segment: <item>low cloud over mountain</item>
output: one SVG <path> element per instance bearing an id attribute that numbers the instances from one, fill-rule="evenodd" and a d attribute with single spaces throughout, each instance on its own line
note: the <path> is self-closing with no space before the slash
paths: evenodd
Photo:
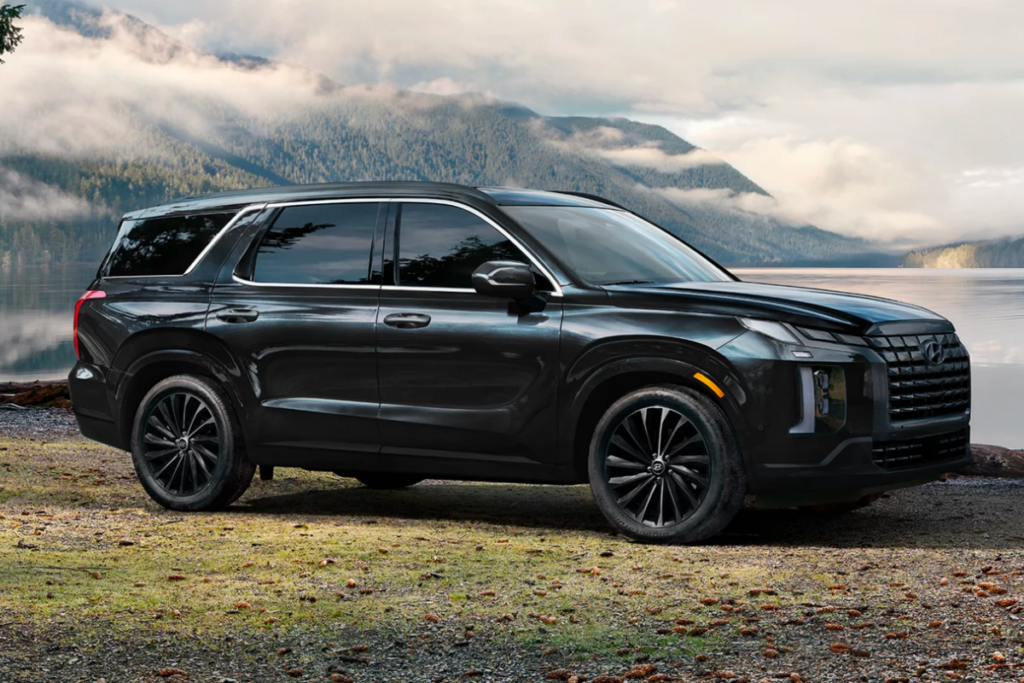
<path id="1" fill-rule="evenodd" d="M 592 192 L 617 200 L 671 229 L 716 258 L 731 263 L 854 261 L 877 249 L 869 243 L 816 229 L 802 214 L 788 212 L 761 187 L 716 156 L 681 139 L 664 128 L 619 118 L 551 117 L 483 95 L 441 95 L 407 91 L 384 85 L 345 85 L 304 67 L 236 54 L 208 54 L 133 17 L 54 0 L 34 4 L 36 14 L 24 19 L 26 42 L 0 74 L 5 101 L 0 111 L 0 164 L 38 194 L 41 187 L 88 208 L 92 218 L 53 224 L 58 216 L 22 210 L 0 217 L 0 249 L 32 263 L 46 244 L 49 259 L 93 258 L 110 243 L 114 215 L 179 195 L 276 183 L 382 179 L 436 180 L 478 185 L 506 184 Z"/>

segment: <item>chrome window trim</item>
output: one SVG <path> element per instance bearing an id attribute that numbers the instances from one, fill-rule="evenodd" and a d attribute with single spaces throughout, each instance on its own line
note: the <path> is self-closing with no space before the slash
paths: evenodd
<path id="1" fill-rule="evenodd" d="M 472 207 L 462 203 L 450 200 L 440 199 L 412 197 L 408 198 L 392 198 L 386 201 L 392 202 L 418 204 L 437 204 L 453 206 L 464 210 L 476 216 L 491 226 L 508 239 L 532 264 L 538 268 L 552 286 L 553 290 L 550 294 L 554 297 L 563 297 L 563 292 L 560 284 L 548 268 L 536 257 L 514 236 L 487 216 Z M 440 288 L 408 287 L 401 285 L 397 286 L 386 286 L 386 288 L 406 288 L 410 290 L 435 291 L 476 291 L 471 288 Z"/>
<path id="2" fill-rule="evenodd" d="M 403 203 L 448 205 L 467 211 L 487 223 L 507 239 L 540 271 L 553 287 L 551 296 L 560 298 L 564 296 L 561 284 L 546 265 L 529 250 L 513 235 L 490 218 L 471 206 L 452 200 L 415 197 L 383 197 L 379 198 L 361 197 L 303 201 L 263 203 L 248 205 L 237 212 L 196 258 L 185 272 L 179 275 L 156 275 L 108 276 L 104 279 L 125 279 L 183 277 L 191 273 L 219 240 L 246 214 L 251 212 L 295 206 L 320 205 L 348 203 Z M 243 279 L 233 274 L 231 279 L 240 284 L 258 287 L 286 287 L 347 289 L 386 289 L 396 291 L 462 292 L 467 293 L 476 292 L 472 288 L 417 287 L 397 285 L 275 283 L 263 283 Z"/>
<path id="3" fill-rule="evenodd" d="M 381 285 L 365 284 L 326 284 L 304 283 L 269 283 L 257 282 L 244 279 L 232 274 L 232 279 L 237 283 L 244 285 L 256 287 L 287 288 L 313 288 L 336 289 L 359 289 L 368 290 L 372 289 L 377 290 L 381 288 Z"/>
<path id="4" fill-rule="evenodd" d="M 221 238 L 225 234 L 246 214 L 255 211 L 261 211 L 266 207 L 266 203 L 258 204 L 249 205 L 240 210 L 222 229 L 200 253 L 185 272 L 183 275 L 188 275 L 195 269 L 207 254 L 216 244 Z"/>
<path id="5" fill-rule="evenodd" d="M 395 285 L 383 285 L 382 288 L 386 290 L 395 291 L 415 291 L 438 292 L 449 292 L 476 293 L 476 290 L 472 288 L 459 288 L 437 287 L 423 287 Z"/>
<path id="6" fill-rule="evenodd" d="M 161 278 L 178 278 L 187 276 L 195 270 L 207 254 L 216 244 L 245 214 L 255 211 L 261 211 L 268 206 L 264 203 L 248 205 L 239 210 L 211 240 L 198 255 L 183 273 L 175 274 L 103 276 L 103 280 L 122 279 Z M 227 212 L 210 211 L 206 212 L 197 212 L 197 214 L 225 213 Z M 153 216 L 153 220 L 159 220 L 167 216 Z M 145 218 L 136 218 L 135 221 L 148 220 Z"/>

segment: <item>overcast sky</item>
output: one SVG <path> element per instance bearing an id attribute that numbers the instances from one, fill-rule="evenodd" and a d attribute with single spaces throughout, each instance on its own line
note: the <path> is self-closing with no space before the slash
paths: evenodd
<path id="1" fill-rule="evenodd" d="M 864 0 L 837 2 L 826 0 L 627 0 L 621 1 L 433 0 L 108 0 L 99 4 L 135 15 L 203 49 L 257 54 L 316 69 L 343 83 L 374 83 L 437 93 L 479 92 L 524 104 L 545 114 L 616 115 L 660 124 L 727 160 L 775 195 L 790 214 L 836 231 L 911 244 L 1024 233 L 1024 0 Z"/>

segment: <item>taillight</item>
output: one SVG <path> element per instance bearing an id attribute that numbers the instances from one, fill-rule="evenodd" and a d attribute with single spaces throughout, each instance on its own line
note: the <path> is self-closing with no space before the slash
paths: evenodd
<path id="1" fill-rule="evenodd" d="M 80 297 L 76 304 L 74 316 L 73 334 L 76 356 L 80 359 L 81 357 L 79 349 L 78 328 L 78 322 L 80 309 L 83 303 L 88 299 L 105 298 L 105 292 L 98 290 L 88 290 Z"/>

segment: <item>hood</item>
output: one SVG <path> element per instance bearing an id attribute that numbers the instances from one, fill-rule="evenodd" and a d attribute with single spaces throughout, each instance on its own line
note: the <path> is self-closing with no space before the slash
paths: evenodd
<path id="1" fill-rule="evenodd" d="M 936 333 L 953 331 L 953 326 L 940 315 L 918 306 L 882 298 L 810 288 L 736 281 L 732 282 L 678 283 L 658 285 L 618 285 L 605 287 L 614 305 L 674 309 L 775 320 L 819 329 L 866 334 L 910 334 L 913 330 Z"/>

